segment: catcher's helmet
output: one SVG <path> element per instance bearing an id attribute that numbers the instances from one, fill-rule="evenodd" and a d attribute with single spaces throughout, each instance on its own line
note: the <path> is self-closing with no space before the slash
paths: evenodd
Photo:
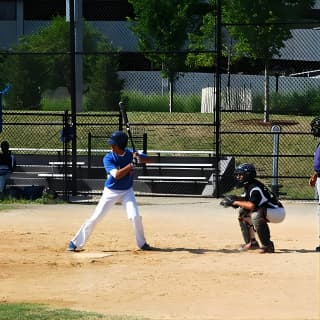
<path id="1" fill-rule="evenodd" d="M 121 149 L 125 149 L 125 146 L 126 148 L 128 142 L 128 138 L 127 134 L 121 131 L 117 131 L 113 133 L 112 134 L 108 140 L 108 144 L 111 145 L 116 145 Z"/>
<path id="2" fill-rule="evenodd" d="M 248 183 L 253 180 L 256 176 L 256 170 L 253 164 L 249 163 L 244 163 L 242 164 L 241 164 L 237 167 L 236 168 L 234 172 L 235 179 L 237 183 L 238 186 L 242 186 Z"/>
<path id="3" fill-rule="evenodd" d="M 311 133 L 312 133 L 314 137 L 320 137 L 320 117 L 317 117 L 313 119 L 310 124 L 311 128 Z"/>

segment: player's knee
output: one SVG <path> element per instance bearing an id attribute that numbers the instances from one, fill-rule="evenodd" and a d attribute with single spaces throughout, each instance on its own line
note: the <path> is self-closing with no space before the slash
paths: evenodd
<path id="1" fill-rule="evenodd" d="M 268 222 L 267 218 L 266 215 L 267 217 L 267 212 L 266 208 L 260 208 L 252 214 L 252 219 L 254 223 Z"/>
<path id="2" fill-rule="evenodd" d="M 240 208 L 239 211 L 239 215 L 238 217 L 239 221 L 244 221 L 245 219 L 246 218 L 250 217 L 250 210 L 244 209 L 245 208 Z"/>

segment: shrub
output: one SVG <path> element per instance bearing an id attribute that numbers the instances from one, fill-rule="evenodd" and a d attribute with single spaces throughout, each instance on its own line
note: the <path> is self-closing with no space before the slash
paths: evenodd
<path id="1" fill-rule="evenodd" d="M 116 58 L 112 55 L 105 55 L 98 55 L 95 60 L 92 67 L 92 75 L 89 77 L 88 82 L 89 90 L 86 96 L 87 100 L 86 105 L 86 111 L 107 111 L 118 110 L 118 104 L 120 100 L 121 92 L 123 87 L 124 81 L 119 78 L 117 73 L 118 65 Z M 100 43 L 100 50 L 104 52 L 112 50 L 112 46 L 106 42 L 104 43 Z"/>
<path id="2" fill-rule="evenodd" d="M 318 115 L 320 107 L 320 89 L 314 88 L 310 88 L 304 92 L 284 93 L 286 94 L 278 93 L 270 93 L 270 110 L 271 114 L 306 115 Z M 262 113 L 264 108 L 264 96 L 259 94 L 258 94 L 253 97 L 253 112 Z"/>
<path id="3" fill-rule="evenodd" d="M 163 95 L 159 94 L 151 94 L 147 95 L 141 92 L 133 91 L 127 91 L 122 95 L 122 99 L 128 107 L 128 111 L 153 112 L 169 112 L 169 98 L 168 94 Z M 200 112 L 201 106 L 201 97 L 195 94 L 191 95 L 180 95 L 176 94 L 173 99 L 174 103 L 174 108 L 173 112 Z"/>

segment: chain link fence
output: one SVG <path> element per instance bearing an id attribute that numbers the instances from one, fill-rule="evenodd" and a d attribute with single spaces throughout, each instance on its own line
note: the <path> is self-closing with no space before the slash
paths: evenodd
<path id="1" fill-rule="evenodd" d="M 267 78 L 263 61 L 243 57 L 239 63 L 222 56 L 221 63 L 220 107 L 215 105 L 217 64 L 204 70 L 186 68 L 176 73 L 172 84 L 146 57 L 143 52 L 137 53 L 137 38 L 133 36 L 125 21 L 111 22 L 99 17 L 99 21 L 88 21 L 82 50 L 76 49 L 76 56 L 82 67 L 82 95 L 76 97 L 81 109 L 76 112 L 77 152 L 79 156 L 87 156 L 89 136 L 92 150 L 101 150 L 100 155 L 107 149 L 104 138 L 123 124 L 119 123 L 118 106 L 120 99 L 125 103 L 132 129 L 138 135 L 147 134 L 148 151 L 201 151 L 215 152 L 218 158 L 233 157 L 236 165 L 248 161 L 255 164 L 260 178 L 286 199 L 315 199 L 314 189 L 308 187 L 308 177 L 313 171 L 313 152 L 318 142 L 310 133 L 310 120 L 320 112 L 320 31 L 304 24 L 294 26 L 291 38 L 286 41 L 280 55 L 269 61 Z M 66 29 L 59 48 L 29 46 L 22 40 L 8 50 L 3 48 L 0 55 L 1 82 L 3 86 L 9 81 L 12 85 L 11 92 L 3 96 L 3 129 L 0 140 L 8 140 L 12 148 L 28 153 L 50 152 L 44 149 L 62 149 L 60 137 L 63 124 L 63 110 L 72 111 L 71 61 L 69 43 L 68 24 L 64 25 L 62 18 L 56 26 Z M 29 34 L 37 40 L 45 36 L 48 21 L 44 24 L 32 19 L 25 21 Z M 88 35 L 95 36 L 97 30 L 112 40 L 113 46 L 95 46 Z M 265 109 L 266 89 L 268 102 L 267 122 Z M 216 62 L 217 51 L 208 52 Z M 162 52 L 161 55 L 176 55 L 176 52 Z M 100 10 L 101 14 L 108 9 L 104 6 Z M 90 6 L 90 17 L 95 16 Z M 51 43 L 58 43 L 57 38 L 53 38 Z M 279 129 L 279 135 L 271 131 Z M 86 9 L 85 5 L 83 15 L 87 16 Z M 191 51 L 195 55 L 204 53 Z M 220 138 L 217 145 L 217 132 Z M 95 10 L 99 12 L 98 4 Z"/>

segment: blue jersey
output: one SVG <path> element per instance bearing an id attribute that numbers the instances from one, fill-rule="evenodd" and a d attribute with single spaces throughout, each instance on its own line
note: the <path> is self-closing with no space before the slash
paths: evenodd
<path id="1" fill-rule="evenodd" d="M 105 182 L 105 187 L 110 188 L 108 189 L 127 190 L 133 186 L 133 169 L 124 177 L 120 179 L 116 179 L 110 174 L 111 170 L 116 169 L 120 169 L 131 163 L 133 159 L 133 155 L 131 151 L 126 148 L 123 155 L 119 155 L 111 151 L 104 156 L 103 161 L 104 166 L 108 176 Z"/>
<path id="2" fill-rule="evenodd" d="M 315 151 L 314 158 L 314 171 L 318 173 L 320 173 L 320 145 L 319 143 Z"/>

